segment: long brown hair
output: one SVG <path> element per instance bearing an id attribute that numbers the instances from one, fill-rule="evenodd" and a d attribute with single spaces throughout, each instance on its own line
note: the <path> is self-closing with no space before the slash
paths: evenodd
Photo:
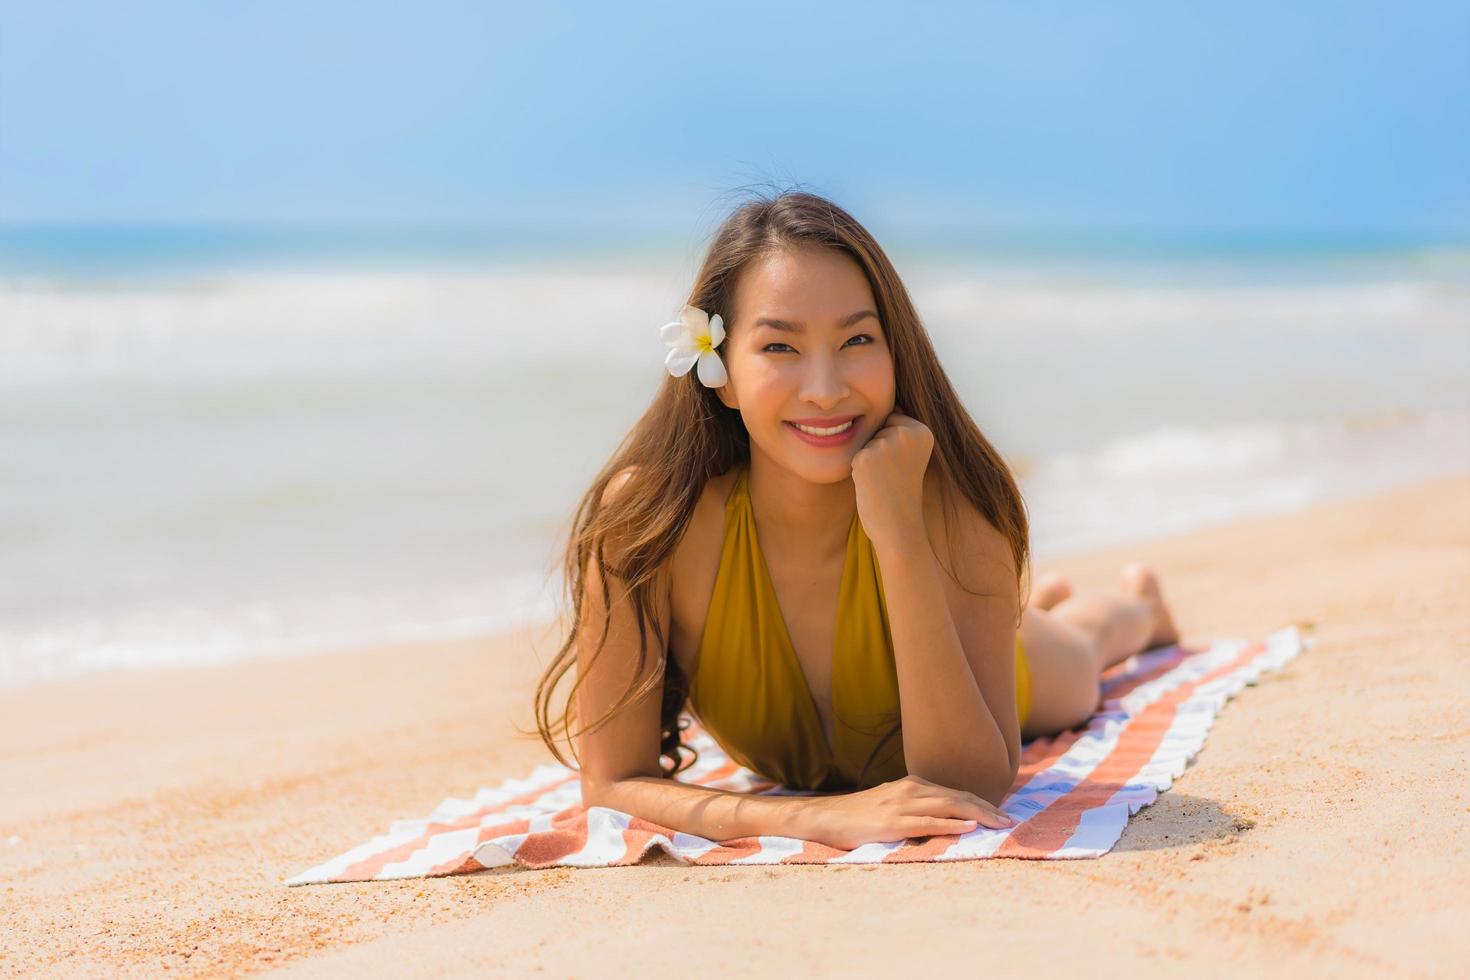
<path id="1" fill-rule="evenodd" d="M 569 765 L 555 742 L 559 733 L 574 739 L 603 725 L 623 707 L 651 693 L 659 672 L 645 672 L 650 648 L 663 658 L 659 769 L 669 779 L 695 762 L 698 752 L 680 741 L 680 717 L 688 698 L 688 681 L 672 655 L 654 612 L 656 575 L 682 538 L 706 482 L 750 458 L 748 435 L 738 411 L 728 408 L 691 371 L 678 379 L 665 373 L 654 400 L 599 473 L 577 507 L 562 559 L 563 583 L 571 611 L 566 639 L 538 683 L 535 708 L 539 735 L 562 765 Z M 1029 590 L 1029 530 L 1025 506 L 1010 468 L 970 417 L 948 379 L 899 275 L 875 239 L 844 209 L 816 194 L 790 191 L 757 197 L 737 207 L 718 227 L 703 259 L 686 303 L 710 312 L 721 312 L 727 325 L 736 323 L 735 288 L 739 275 L 754 260 L 776 250 L 829 247 L 849 256 L 864 270 L 893 358 L 897 409 L 925 424 L 935 434 L 931 465 L 939 467 L 947 514 L 956 512 L 947 487 L 957 488 L 1009 541 L 1019 586 Z M 636 677 L 647 677 L 601 717 L 572 735 L 580 675 L 555 726 L 550 715 L 554 689 L 575 663 L 577 642 L 582 632 L 586 570 L 594 559 L 601 574 L 603 609 L 611 609 L 609 574 L 622 580 L 633 603 L 640 641 Z M 614 498 L 601 502 L 609 482 L 627 467 L 637 467 Z M 882 748 L 902 727 L 896 723 L 868 757 L 860 782 Z M 618 544 L 615 565 L 605 551 L 611 535 Z M 594 657 L 604 648 L 609 625 L 605 618 Z M 1016 611 L 1017 625 L 1026 602 L 1024 596 Z M 655 635 L 651 647 L 647 639 L 650 623 Z"/>

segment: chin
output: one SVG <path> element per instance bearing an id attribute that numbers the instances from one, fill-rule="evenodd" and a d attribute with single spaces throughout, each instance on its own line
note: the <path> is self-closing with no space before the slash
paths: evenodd
<path id="1" fill-rule="evenodd" d="M 832 484 L 851 479 L 852 474 L 851 455 L 845 454 L 839 458 L 835 456 L 825 459 L 818 459 L 810 457 L 784 460 L 783 465 L 809 482 L 817 484 Z"/>

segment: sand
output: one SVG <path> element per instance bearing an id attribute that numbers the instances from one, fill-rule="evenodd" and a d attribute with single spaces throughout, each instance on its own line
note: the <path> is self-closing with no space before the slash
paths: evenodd
<path id="1" fill-rule="evenodd" d="M 1135 817 L 1110 855 L 1079 861 L 996 860 L 901 866 L 692 868 L 661 856 L 635 868 L 495 870 L 451 878 L 286 887 L 281 880 L 384 831 L 393 819 L 426 815 L 442 798 L 525 773 L 550 758 L 539 742 L 514 732 L 531 726 L 530 690 L 556 639 L 545 627 L 470 641 L 402 646 L 207 667 L 98 674 L 0 694 L 1 973 L 128 976 L 288 973 L 339 975 L 352 971 L 601 976 L 730 975 L 757 972 L 886 974 L 938 968 L 978 975 L 1284 974 L 1447 977 L 1470 975 L 1470 478 L 1456 477 L 1084 556 L 1038 556 L 1038 569 L 1069 572 L 1080 587 L 1110 587 L 1123 560 L 1146 559 L 1160 569 L 1189 644 L 1220 636 L 1258 637 L 1289 623 L 1312 623 L 1317 646 L 1226 705 L 1200 755 L 1169 791 Z"/>

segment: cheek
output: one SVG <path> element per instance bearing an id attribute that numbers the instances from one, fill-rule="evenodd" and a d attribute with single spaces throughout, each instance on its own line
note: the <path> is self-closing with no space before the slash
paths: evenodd
<path id="1" fill-rule="evenodd" d="M 851 381 L 876 403 L 891 401 L 895 390 L 895 382 L 892 362 L 890 357 L 885 354 L 866 358 L 864 362 L 852 376 Z"/>
<path id="2" fill-rule="evenodd" d="M 742 407 L 755 420 L 762 419 L 776 412 L 790 400 L 788 388 L 779 375 L 768 372 L 752 374 L 746 378 L 742 390 Z"/>
<path id="3" fill-rule="evenodd" d="M 784 391 L 796 382 L 777 365 L 768 360 L 758 359 L 744 363 L 741 378 L 741 396 L 755 403 L 775 397 L 784 397 Z"/>

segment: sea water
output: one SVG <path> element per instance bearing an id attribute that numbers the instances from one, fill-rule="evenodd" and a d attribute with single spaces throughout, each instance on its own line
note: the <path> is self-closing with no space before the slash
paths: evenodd
<path id="1" fill-rule="evenodd" d="M 231 251 L 207 239 L 63 235 L 0 240 L 0 687 L 93 670 L 282 655 L 378 642 L 473 635 L 552 619 L 560 593 L 559 550 L 576 502 L 663 381 L 659 331 L 684 301 L 699 256 L 694 249 L 425 249 L 343 255 L 315 242 L 264 240 Z M 1133 542 L 1145 558 L 1149 538 L 1470 468 L 1470 251 L 1442 246 L 1354 248 L 1022 251 L 912 248 L 892 253 L 949 375 L 980 427 L 1014 465 L 1029 507 L 1038 570 L 1068 551 Z"/>

